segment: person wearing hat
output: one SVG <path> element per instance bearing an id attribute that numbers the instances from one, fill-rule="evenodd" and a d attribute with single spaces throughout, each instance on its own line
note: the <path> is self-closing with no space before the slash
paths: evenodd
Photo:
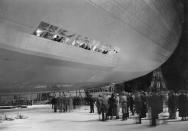
<path id="1" fill-rule="evenodd" d="M 115 116 L 116 116 L 116 112 L 117 106 L 115 95 L 113 92 L 112 94 L 108 101 L 109 107 L 109 113 L 108 113 L 110 117 L 111 115 L 110 119 L 112 119 L 114 115 Z"/>

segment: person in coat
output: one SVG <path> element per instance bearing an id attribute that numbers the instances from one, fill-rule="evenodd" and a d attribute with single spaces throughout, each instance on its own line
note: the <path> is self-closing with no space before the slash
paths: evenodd
<path id="1" fill-rule="evenodd" d="M 149 103 L 151 110 L 151 126 L 156 126 L 157 124 L 158 114 L 162 112 L 163 111 L 163 107 L 162 104 L 163 106 L 162 102 L 163 104 L 162 98 L 159 93 L 160 92 L 152 92 L 150 98 L 149 99 Z"/>
<path id="2" fill-rule="evenodd" d="M 129 96 L 128 102 L 129 100 L 128 104 L 129 102 L 129 107 L 132 115 L 134 115 L 134 95 L 131 93 Z"/>
<path id="3" fill-rule="evenodd" d="M 176 105 L 177 101 L 176 103 L 176 97 L 173 91 L 171 91 L 170 93 L 169 91 L 168 97 L 169 95 L 168 100 L 168 107 L 169 115 L 169 119 L 175 119 L 176 117 Z"/>
<path id="4" fill-rule="evenodd" d="M 89 98 L 90 111 L 90 113 L 94 113 L 94 105 L 95 101 L 93 97 L 91 95 Z"/>
<path id="5" fill-rule="evenodd" d="M 54 112 L 57 112 L 58 104 L 58 99 L 55 97 L 54 97 L 52 102 L 53 106 Z"/>
<path id="6" fill-rule="evenodd" d="M 116 119 L 119 119 L 120 106 L 120 99 L 119 94 L 115 94 L 117 95 L 115 97 L 117 106 L 116 111 Z"/>
<path id="7" fill-rule="evenodd" d="M 135 106 L 135 110 L 137 114 L 138 115 L 136 124 L 141 124 L 141 113 L 143 106 L 142 100 L 140 92 L 136 92 L 135 95 L 135 101 L 134 99 Z"/>
<path id="8" fill-rule="evenodd" d="M 69 111 L 70 113 L 73 109 L 73 99 L 71 95 L 70 95 L 68 99 L 69 101 L 69 107 L 68 105 L 69 109 Z"/>
<path id="9" fill-rule="evenodd" d="M 186 91 L 185 95 L 186 93 L 186 104 L 185 102 L 186 108 L 186 114 L 185 112 L 186 116 L 186 120 L 188 120 L 188 92 Z"/>
<path id="10" fill-rule="evenodd" d="M 57 100 L 56 100 L 55 96 L 51 99 L 52 109 L 54 109 L 54 106 Z"/>
<path id="11" fill-rule="evenodd" d="M 127 114 L 126 116 L 127 112 L 127 107 L 128 109 L 127 102 L 127 97 L 125 92 L 122 92 L 122 93 L 120 97 L 120 102 L 122 109 L 122 120 L 127 120 Z"/>
<path id="12" fill-rule="evenodd" d="M 182 120 L 186 120 L 186 114 L 187 110 L 186 112 L 187 108 L 186 106 L 187 98 L 186 93 L 183 91 L 181 91 L 179 97 L 178 103 L 179 107 L 179 117 L 182 117 L 181 121 Z"/>
<path id="13" fill-rule="evenodd" d="M 145 92 L 142 92 L 141 95 L 142 108 L 141 111 L 141 118 L 145 118 L 146 117 L 147 109 L 147 98 Z"/>
<path id="14" fill-rule="evenodd" d="M 104 95 L 99 95 L 99 98 L 98 96 L 96 103 L 97 109 L 99 116 L 99 120 L 100 118 L 100 114 L 102 114 L 102 121 L 106 121 L 108 118 L 108 98 Z"/>
<path id="15" fill-rule="evenodd" d="M 111 116 L 110 119 L 112 119 L 114 115 L 115 116 L 116 116 L 116 112 L 117 106 L 116 99 L 114 93 L 113 93 L 109 99 L 108 101 L 109 107 L 109 116 Z"/>

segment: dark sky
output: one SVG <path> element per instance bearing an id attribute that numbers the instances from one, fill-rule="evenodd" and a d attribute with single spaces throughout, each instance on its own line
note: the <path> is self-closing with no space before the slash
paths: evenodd
<path id="1" fill-rule="evenodd" d="M 163 64 L 162 68 L 163 74 L 167 84 L 168 88 L 176 90 L 181 89 L 188 89 L 188 40 L 187 42 L 188 36 L 188 31 L 187 27 L 188 21 L 188 17 L 187 13 L 188 9 L 188 1 L 186 0 L 184 0 L 184 17 L 183 30 L 182 35 L 180 39 L 179 44 L 175 51 L 172 55 L 167 61 L 167 62 Z"/>
<path id="2" fill-rule="evenodd" d="M 182 0 L 182 1 L 184 4 L 184 12 L 182 12 L 184 19 L 182 23 L 183 24 L 183 28 L 181 37 L 179 41 L 179 43 L 176 49 L 172 55 L 162 66 L 162 71 L 167 88 L 170 89 L 177 91 L 183 89 L 184 89 L 188 90 L 188 0 Z M 140 85 L 138 88 L 144 90 L 148 88 L 149 87 L 145 87 L 141 86 L 144 85 L 149 86 L 147 85 L 151 83 L 151 73 L 147 75 L 136 79 L 125 83 L 132 86 L 138 83 L 137 86 Z M 135 84 L 132 84 L 133 83 Z"/>

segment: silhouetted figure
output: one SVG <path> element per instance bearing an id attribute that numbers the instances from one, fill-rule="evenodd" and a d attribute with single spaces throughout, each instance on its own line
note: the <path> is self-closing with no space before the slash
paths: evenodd
<path id="1" fill-rule="evenodd" d="M 188 95 L 187 90 L 185 96 L 186 94 L 186 120 L 188 120 Z"/>
<path id="2" fill-rule="evenodd" d="M 141 97 L 142 106 L 141 113 L 141 118 L 145 118 L 146 117 L 147 109 L 147 100 L 146 95 L 143 91 L 141 94 Z"/>
<path id="3" fill-rule="evenodd" d="M 175 119 L 176 117 L 176 105 L 177 101 L 175 100 L 177 100 L 175 95 L 173 91 L 172 91 L 169 93 L 168 104 L 169 118 L 171 119 Z"/>
<path id="4" fill-rule="evenodd" d="M 186 120 L 186 116 L 187 112 L 186 114 L 187 110 L 187 98 L 186 94 L 182 91 L 180 95 L 179 96 L 179 103 L 178 101 L 179 105 L 179 117 L 182 117 L 182 120 Z"/>
<path id="5" fill-rule="evenodd" d="M 149 99 L 149 104 L 151 108 L 151 126 L 156 126 L 157 124 L 157 122 L 156 122 L 158 118 L 158 114 L 162 112 L 163 110 L 162 104 L 162 100 L 161 96 L 157 93 L 156 92 L 152 92 L 152 93 Z"/>
<path id="6" fill-rule="evenodd" d="M 69 109 L 69 112 L 72 111 L 73 107 L 73 97 L 72 99 L 71 94 L 68 99 L 69 101 L 69 107 L 68 105 Z"/>
<path id="7" fill-rule="evenodd" d="M 117 104 L 116 109 L 116 119 L 119 119 L 119 115 L 120 107 L 120 101 L 119 94 L 116 94 L 115 96 L 116 102 L 116 106 Z"/>
<path id="8" fill-rule="evenodd" d="M 122 109 L 122 120 L 127 120 L 127 107 L 128 109 L 127 102 L 127 97 L 125 93 L 126 92 L 122 92 L 122 95 L 120 97 L 120 102 Z"/>
<path id="9" fill-rule="evenodd" d="M 54 109 L 54 107 L 56 99 L 54 96 L 51 100 L 52 109 Z"/>
<path id="10" fill-rule="evenodd" d="M 116 116 L 116 112 L 117 106 L 116 99 L 114 94 L 112 94 L 108 101 L 109 107 L 109 116 L 111 116 L 110 119 L 114 118 L 112 117 L 115 116 Z"/>
<path id="11" fill-rule="evenodd" d="M 54 97 L 53 100 L 53 106 L 54 112 L 57 112 L 58 105 L 58 101 L 57 98 Z"/>
<path id="12" fill-rule="evenodd" d="M 95 101 L 93 97 L 91 95 L 89 98 L 90 111 L 90 113 L 94 113 L 94 105 Z"/>
<path id="13" fill-rule="evenodd" d="M 63 101 L 64 105 L 64 112 L 67 112 L 68 110 L 69 102 L 69 98 L 65 96 L 64 97 Z"/>
<path id="14" fill-rule="evenodd" d="M 128 101 L 130 109 L 130 110 L 133 116 L 134 114 L 134 101 L 133 94 L 130 94 L 129 99 L 129 103 Z"/>
<path id="15" fill-rule="evenodd" d="M 59 112 L 62 112 L 64 109 L 64 99 L 61 95 L 59 98 L 58 96 L 58 106 Z"/>
<path id="16" fill-rule="evenodd" d="M 108 106 L 109 108 L 108 103 L 108 98 L 103 95 L 99 95 L 99 98 L 98 96 L 96 103 L 97 109 L 99 116 L 99 120 L 100 118 L 100 114 L 102 114 L 102 121 L 103 121 L 107 120 L 108 114 L 107 116 L 108 112 Z"/>
<path id="17" fill-rule="evenodd" d="M 134 99 L 135 104 L 135 108 L 137 115 L 138 115 L 136 124 L 141 124 L 141 113 L 143 106 L 141 95 L 139 92 L 136 92 L 135 95 L 135 101 Z"/>

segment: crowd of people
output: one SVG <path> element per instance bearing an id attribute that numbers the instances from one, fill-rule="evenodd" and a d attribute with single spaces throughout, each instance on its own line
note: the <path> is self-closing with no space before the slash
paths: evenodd
<path id="1" fill-rule="evenodd" d="M 84 100 L 82 97 L 75 97 L 62 95 L 62 96 L 57 97 L 53 97 L 51 100 L 52 108 L 54 111 L 55 112 L 59 111 L 60 112 L 70 112 L 74 109 L 75 109 L 79 106 L 83 104 Z"/>
<path id="2" fill-rule="evenodd" d="M 176 93 L 172 91 L 166 92 L 164 93 L 156 91 L 150 92 L 137 91 L 132 93 L 129 93 L 124 91 L 119 94 L 117 93 L 102 93 L 98 95 L 100 96 L 95 97 L 91 95 L 87 96 L 86 98 L 82 97 L 75 97 L 62 95 L 58 97 L 53 97 L 51 100 L 52 108 L 55 112 L 59 111 L 60 112 L 70 112 L 77 107 L 80 107 L 80 105 L 89 105 L 90 107 L 90 113 L 94 113 L 95 105 L 97 108 L 97 112 L 99 115 L 99 119 L 103 121 L 109 120 L 112 119 L 119 119 L 126 120 L 130 118 L 135 118 L 136 122 L 136 124 L 141 124 L 142 122 L 142 118 L 147 118 L 151 120 L 151 126 L 156 126 L 157 124 L 157 120 L 160 119 L 164 120 L 169 119 L 176 119 L 180 117 L 182 121 L 188 120 L 188 92 L 186 91 L 181 91 L 177 93 Z"/>
<path id="3" fill-rule="evenodd" d="M 151 121 L 151 126 L 156 126 L 157 122 L 161 113 L 162 115 L 166 109 L 169 114 L 168 118 L 165 117 L 168 117 L 164 115 L 163 114 L 161 119 L 165 120 L 166 119 L 176 119 L 178 116 L 176 115 L 178 111 L 182 121 L 183 120 L 188 120 L 188 93 L 184 91 L 181 91 L 177 93 L 175 93 L 171 91 L 167 93 L 156 92 L 145 92 L 141 91 L 141 92 L 128 93 L 123 91 L 123 92 L 119 94 L 115 93 L 110 94 L 106 93 L 101 94 L 96 98 L 90 96 L 89 100 L 90 102 L 90 113 L 94 113 L 94 104 L 96 105 L 98 114 L 99 114 L 100 118 L 104 121 L 115 118 L 115 119 L 119 119 L 126 120 L 131 116 L 129 115 L 135 116 L 137 125 L 142 123 L 142 118 L 148 117 Z M 120 110 L 122 115 L 120 116 Z"/>

